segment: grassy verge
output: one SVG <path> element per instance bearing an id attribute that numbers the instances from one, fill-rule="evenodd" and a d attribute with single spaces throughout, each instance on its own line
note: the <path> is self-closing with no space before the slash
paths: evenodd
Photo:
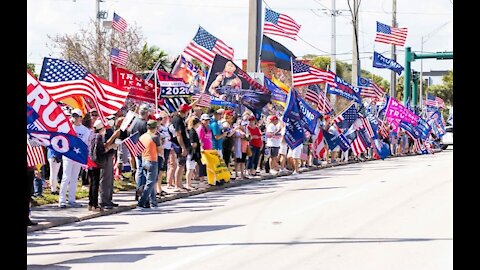
<path id="1" fill-rule="evenodd" d="M 51 194 L 50 188 L 44 188 L 42 197 L 31 197 L 33 198 L 32 202 L 32 206 L 38 206 L 48 204 L 57 204 L 59 200 L 59 195 Z M 131 190 L 136 188 L 136 185 L 130 172 L 122 174 L 126 177 L 125 180 L 114 180 L 114 192 Z M 78 181 L 77 186 L 76 195 L 76 199 L 88 198 L 89 193 L 89 189 L 82 189 L 81 181 Z M 59 191 L 59 188 L 56 189 Z"/>

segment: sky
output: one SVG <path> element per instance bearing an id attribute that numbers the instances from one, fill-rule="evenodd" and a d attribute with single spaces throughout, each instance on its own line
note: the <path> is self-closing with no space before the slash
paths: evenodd
<path id="1" fill-rule="evenodd" d="M 199 25 L 235 49 L 235 57 L 237 65 L 247 57 L 248 23 L 248 10 L 249 0 L 226 1 L 222 0 L 103 0 L 100 9 L 108 12 L 108 20 L 112 20 L 114 11 L 130 23 L 141 27 L 146 41 L 150 45 L 155 45 L 166 51 L 174 59 L 194 37 Z M 46 45 L 50 42 L 48 35 L 53 36 L 59 34 L 73 34 L 86 25 L 95 16 L 96 0 L 27 0 L 27 62 L 35 63 L 37 72 L 40 70 L 42 61 L 45 56 L 58 57 L 58 53 Z M 397 47 L 397 62 L 404 66 L 404 48 L 410 46 L 414 52 L 421 52 L 423 36 L 423 52 L 453 51 L 453 0 L 399 0 L 397 4 L 397 26 L 409 28 L 405 47 Z M 262 4 L 263 9 L 267 5 L 274 11 L 288 15 L 302 25 L 299 35 L 301 39 L 293 40 L 278 36 L 269 36 L 288 48 L 298 57 L 307 54 L 329 55 L 331 51 L 331 21 L 330 12 L 332 0 L 265 0 Z M 361 68 L 390 80 L 390 70 L 373 68 L 371 58 L 374 50 L 390 58 L 391 45 L 375 42 L 376 20 L 390 26 L 392 22 L 392 0 L 360 0 L 359 27 L 359 45 Z M 351 64 L 352 57 L 353 33 L 350 13 L 347 0 L 336 0 L 336 8 L 340 13 L 336 18 L 336 45 L 337 59 Z M 423 64 L 423 71 L 453 69 L 453 60 L 424 59 Z M 420 71 L 420 59 L 411 63 L 414 70 Z M 441 77 L 433 77 L 433 83 L 441 83 Z"/>

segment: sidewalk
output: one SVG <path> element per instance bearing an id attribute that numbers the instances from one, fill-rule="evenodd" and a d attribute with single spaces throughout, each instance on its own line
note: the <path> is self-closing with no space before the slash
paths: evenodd
<path id="1" fill-rule="evenodd" d="M 57 204 L 53 204 L 31 207 L 31 219 L 39 225 L 27 227 L 27 232 L 31 232 L 80 221 L 130 210 L 136 208 L 137 202 L 135 199 L 135 190 L 129 191 L 121 191 L 113 194 L 113 202 L 120 204 L 112 209 L 106 209 L 102 212 L 96 212 L 88 211 L 88 198 L 76 200 L 83 206 L 74 208 L 70 207 L 64 208 L 59 208 Z M 170 193 L 170 194 L 157 200 L 159 203 L 195 195 L 216 190 L 228 188 L 243 185 L 257 181 L 290 175 L 292 172 L 286 172 L 279 175 L 275 176 L 263 172 L 258 176 L 243 180 L 234 180 L 219 186 L 208 186 L 189 192 L 180 192 L 174 193 L 162 186 L 162 189 Z M 305 172 L 350 164 L 359 163 L 359 161 L 351 160 L 347 162 L 342 161 L 334 164 L 328 164 L 306 168 L 301 168 L 299 172 Z M 372 159 L 363 162 L 374 161 Z M 402 158 L 400 157 L 388 157 L 391 158 Z"/>

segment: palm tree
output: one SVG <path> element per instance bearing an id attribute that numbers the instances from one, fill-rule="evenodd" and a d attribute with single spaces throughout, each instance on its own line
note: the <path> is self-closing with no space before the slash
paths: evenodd
<path id="1" fill-rule="evenodd" d="M 147 43 L 145 43 L 140 53 L 138 61 L 138 67 L 139 69 L 144 71 L 148 70 L 152 70 L 157 62 L 160 61 L 160 69 L 167 70 L 164 68 L 170 66 L 170 61 L 168 61 L 168 56 L 166 52 L 162 50 L 158 47 L 154 45 L 154 46 L 149 47 Z"/>

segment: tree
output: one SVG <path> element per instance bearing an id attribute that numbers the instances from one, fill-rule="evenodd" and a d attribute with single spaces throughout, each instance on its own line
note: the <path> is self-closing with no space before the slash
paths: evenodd
<path id="1" fill-rule="evenodd" d="M 443 99 L 446 105 L 451 105 L 453 100 L 453 70 L 450 70 L 447 74 L 442 77 L 442 80 L 443 84 L 439 85 L 433 85 L 428 87 L 427 92 L 439 97 Z"/>
<path id="2" fill-rule="evenodd" d="M 38 76 L 35 72 L 35 64 L 31 63 L 27 63 L 27 70 L 31 72 L 34 77 L 38 79 Z"/>
<path id="3" fill-rule="evenodd" d="M 326 56 L 316 56 L 311 59 L 311 66 L 319 68 L 325 70 L 330 69 L 331 58 Z M 345 64 L 344 63 L 340 61 L 336 61 L 336 69 L 335 73 L 340 77 L 343 78 L 345 68 Z M 306 56 L 311 57 L 311 54 Z"/>
<path id="4" fill-rule="evenodd" d="M 144 71 L 148 70 L 152 70 L 157 62 L 160 61 L 160 65 L 159 68 L 166 71 L 166 67 L 169 67 L 171 63 L 168 61 L 168 57 L 167 53 L 160 49 L 159 47 L 155 46 L 148 47 L 148 43 L 145 43 L 140 52 L 138 62 L 138 69 Z"/>
<path id="5" fill-rule="evenodd" d="M 151 65 L 152 59 L 166 59 L 166 53 L 157 48 L 149 48 L 145 43 L 141 29 L 134 24 L 130 24 L 124 33 L 116 33 L 114 29 L 108 30 L 98 26 L 92 19 L 89 24 L 78 32 L 71 35 L 66 34 L 53 36 L 48 36 L 51 41 L 48 45 L 58 52 L 60 58 L 80 64 L 95 75 L 108 79 L 110 54 L 111 48 L 123 49 L 129 53 L 126 68 L 133 71 L 140 71 Z"/>

